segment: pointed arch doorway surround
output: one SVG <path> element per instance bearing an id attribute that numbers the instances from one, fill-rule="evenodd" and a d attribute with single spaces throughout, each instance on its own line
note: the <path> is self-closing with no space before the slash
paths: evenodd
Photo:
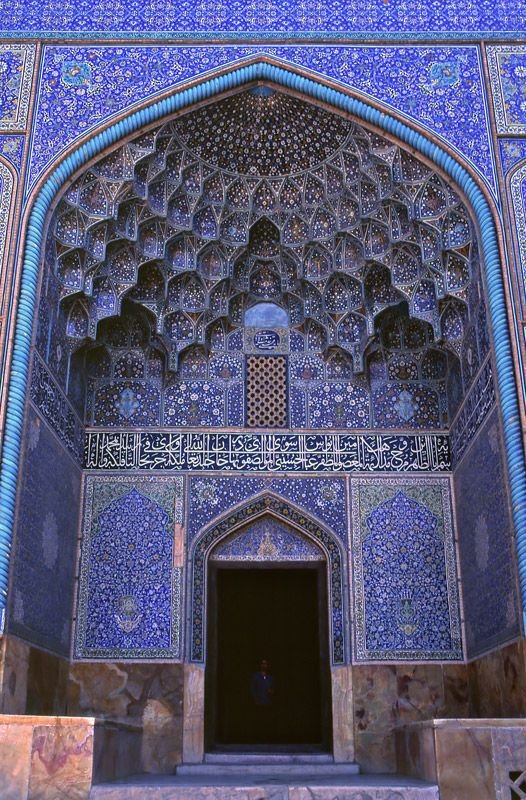
<path id="1" fill-rule="evenodd" d="M 190 670 L 194 682 L 192 696 L 185 695 L 184 761 L 201 761 L 204 750 L 217 749 L 270 750 L 277 748 L 331 751 L 339 761 L 353 760 L 352 742 L 342 736 L 343 721 L 351 731 L 352 708 L 345 702 L 345 680 L 349 678 L 349 667 L 344 666 L 346 648 L 343 603 L 346 583 L 342 547 L 336 537 L 311 517 L 279 497 L 266 493 L 231 511 L 201 534 L 192 548 L 190 581 L 191 613 L 188 633 Z M 267 730 L 260 730 L 258 712 L 253 707 L 249 682 L 262 657 L 270 660 L 276 688 Z M 201 730 L 198 743 L 189 731 Z"/>

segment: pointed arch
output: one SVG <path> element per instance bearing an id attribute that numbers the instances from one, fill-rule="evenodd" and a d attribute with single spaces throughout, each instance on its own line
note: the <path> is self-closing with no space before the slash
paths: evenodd
<path id="1" fill-rule="evenodd" d="M 437 166 L 454 181 L 467 199 L 480 230 L 496 355 L 496 367 L 500 398 L 507 463 L 519 560 L 519 569 L 523 602 L 526 607 L 526 474 L 512 345 L 508 325 L 505 288 L 501 269 L 500 246 L 490 202 L 466 166 L 448 150 L 380 106 L 340 87 L 305 75 L 289 65 L 274 62 L 268 57 L 256 56 L 221 72 L 192 82 L 160 100 L 126 115 L 101 131 L 96 131 L 65 158 L 43 183 L 33 203 L 28 220 L 15 330 L 15 340 L 8 393 L 0 478 L 0 612 L 5 608 L 22 435 L 24 409 L 31 350 L 31 338 L 39 275 L 40 253 L 49 212 L 61 188 L 81 168 L 109 147 L 130 136 L 146 126 L 249 84 L 261 81 L 275 84 L 293 93 L 297 93 L 340 114 L 347 114 L 386 133 Z"/>
<path id="2" fill-rule="evenodd" d="M 264 492 L 232 509 L 204 529 L 192 545 L 189 561 L 191 573 L 189 591 L 191 606 L 189 638 L 189 660 L 204 663 L 206 655 L 206 625 L 207 605 L 206 601 L 207 567 L 210 554 L 221 541 L 249 523 L 267 515 L 295 529 L 304 537 L 313 542 L 324 554 L 327 566 L 327 580 L 331 661 L 333 665 L 345 663 L 346 651 L 344 617 L 344 562 L 342 545 L 335 535 L 320 522 L 287 500 L 271 492 Z"/>

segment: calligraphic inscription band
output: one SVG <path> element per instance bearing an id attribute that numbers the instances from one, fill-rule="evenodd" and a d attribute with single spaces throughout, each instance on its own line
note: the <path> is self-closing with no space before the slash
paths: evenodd
<path id="1" fill-rule="evenodd" d="M 121 432 L 92 430 L 87 432 L 85 446 L 85 468 L 91 470 L 144 470 L 205 471 L 227 470 L 285 472 L 407 472 L 412 473 L 449 471 L 451 467 L 449 436 L 445 434 L 369 434 L 365 433 L 303 434 L 280 434 L 152 431 L 146 432 Z"/>

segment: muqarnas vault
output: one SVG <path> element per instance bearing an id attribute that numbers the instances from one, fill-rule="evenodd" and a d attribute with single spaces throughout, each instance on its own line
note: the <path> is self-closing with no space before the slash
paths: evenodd
<path id="1" fill-rule="evenodd" d="M 142 771 L 169 772 L 180 762 L 201 761 L 208 750 L 258 744 L 241 711 L 245 684 L 258 659 L 269 657 L 286 699 L 287 719 L 273 744 L 313 748 L 372 772 L 396 772 L 395 727 L 431 718 L 520 716 L 526 706 L 519 571 L 516 557 L 517 511 L 510 494 L 511 435 L 502 375 L 503 341 L 511 353 L 504 305 L 496 311 L 488 263 L 487 226 L 469 191 L 475 180 L 452 177 L 444 159 L 370 115 L 341 109 L 287 83 L 276 65 L 175 110 L 150 117 L 92 151 L 54 191 L 41 236 L 25 409 L 5 623 L 2 710 L 6 712 L 89 715 L 140 730 Z M 43 92 L 70 91 L 92 91 L 97 57 L 61 56 L 59 72 L 45 55 Z M 428 63 L 424 90 L 447 92 L 461 83 L 459 62 Z M 492 145 L 485 130 L 472 133 L 486 142 L 472 158 L 493 182 Z M 483 687 L 488 675 L 498 676 L 495 697 Z M 20 685 L 11 690 L 9 676 L 22 665 Z M 302 683 L 298 662 L 312 678 Z M 473 95 L 484 87 L 470 79 Z"/>

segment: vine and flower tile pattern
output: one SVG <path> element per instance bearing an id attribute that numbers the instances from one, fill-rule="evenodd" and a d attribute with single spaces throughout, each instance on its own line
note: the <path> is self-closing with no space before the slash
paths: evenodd
<path id="1" fill-rule="evenodd" d="M 265 303 L 287 296 L 288 320 L 281 340 L 266 326 L 258 340 L 289 358 L 291 420 L 294 428 L 438 428 L 455 415 L 467 387 L 472 387 L 454 432 L 460 461 L 458 480 L 468 496 L 484 440 L 479 431 L 494 401 L 489 340 L 481 294 L 472 290 L 478 279 L 477 245 L 457 198 L 431 174 L 390 151 L 381 138 L 354 130 L 355 160 L 344 154 L 345 126 L 335 124 L 331 140 L 305 141 L 299 160 L 322 148 L 328 163 L 302 164 L 302 178 L 260 171 L 266 154 L 249 154 L 242 169 L 214 160 L 198 130 L 222 123 L 217 116 L 192 132 L 183 126 L 133 143 L 71 189 L 59 227 L 60 248 L 47 250 L 48 282 L 39 313 L 38 350 L 32 399 L 39 409 L 68 408 L 67 426 L 52 433 L 39 417 L 42 435 L 57 451 L 55 461 L 64 472 L 70 465 L 55 436 L 78 458 L 83 420 L 105 427 L 172 427 L 243 426 L 245 401 L 243 358 L 257 340 L 242 327 L 215 326 L 206 345 L 198 318 L 205 308 L 238 321 L 249 308 L 239 306 L 239 293 Z M 448 480 L 412 478 L 353 479 L 350 505 L 346 478 L 228 476 L 188 478 L 186 532 L 192 543 L 220 516 L 270 497 L 278 510 L 309 521 L 343 557 L 332 590 L 333 660 L 455 660 L 463 657 Z M 491 188 L 495 181 L 479 50 L 474 46 L 114 46 L 44 46 L 29 158 L 27 192 L 61 152 L 81 136 L 125 110 L 200 75 L 262 52 L 368 95 L 429 129 L 470 160 Z M 100 659 L 183 658 L 185 603 L 198 628 L 204 597 L 184 590 L 183 567 L 172 568 L 174 526 L 183 522 L 183 478 L 177 477 L 115 475 L 87 478 L 75 657 Z M 64 587 L 74 570 L 73 554 L 58 547 L 58 524 L 75 529 L 74 511 L 59 513 L 60 500 L 50 493 L 42 526 L 32 519 L 18 537 L 11 627 L 23 637 L 65 653 L 70 632 L 63 610 L 50 609 L 46 620 L 30 602 L 31 587 L 59 563 Z M 33 45 L 0 45 L 2 130 L 0 152 L 17 170 L 21 165 L 35 50 Z M 509 137 L 526 134 L 525 47 L 501 45 L 487 49 L 498 132 Z M 507 584 L 506 597 L 487 579 L 503 635 L 484 627 L 481 599 L 468 592 L 468 652 L 478 654 L 518 633 L 517 598 L 513 595 L 512 532 L 493 517 L 496 539 L 507 542 L 499 574 Z M 243 535 L 226 539 L 217 558 L 252 557 L 314 559 L 321 550 L 282 520 L 279 526 L 246 525 Z M 429 236 L 419 234 L 424 262 L 430 265 L 437 254 L 432 229 L 440 216 L 447 255 L 441 290 L 457 296 L 449 314 L 437 322 L 427 277 L 414 273 L 412 236 L 402 245 L 406 222 L 398 207 L 420 191 L 416 206 Z M 370 385 L 364 385 L 359 342 L 364 333 L 355 294 L 368 301 L 371 319 L 395 304 L 394 290 L 413 298 L 414 325 L 384 323 L 383 338 L 369 362 Z M 361 254 L 352 249 L 356 207 L 374 260 L 383 259 L 381 230 L 388 230 L 392 283 L 379 272 L 373 282 L 355 272 Z M 101 237 L 86 218 L 109 219 L 118 181 L 131 183 L 144 208 L 129 194 L 115 218 L 121 240 Z M 488 562 L 495 549 L 487 518 L 473 521 L 463 506 L 462 519 L 478 541 L 476 563 Z M 87 358 L 84 378 L 67 367 L 77 343 L 100 325 L 100 347 Z M 185 342 L 184 353 L 174 350 L 169 358 L 149 329 L 150 319 L 170 317 L 162 336 Z M 526 152 L 520 138 L 501 140 L 500 153 L 505 170 L 517 169 Z M 344 314 L 349 318 L 338 333 L 348 352 L 326 354 L 325 334 Z M 166 254 L 170 265 L 170 295 L 164 298 L 160 263 L 146 275 L 142 265 L 162 261 Z M 333 263 L 326 257 L 335 224 L 348 242 Z M 396 205 L 380 207 L 388 171 L 397 183 Z M 225 266 L 235 263 L 241 243 L 246 250 L 231 273 L 237 291 L 224 293 Z M 28 570 L 30 543 L 34 538 L 43 554 L 38 569 Z M 432 345 L 439 326 L 453 344 L 448 355 Z M 308 24 L 340 26 L 345 9 L 323 22 L 319 9 Z M 464 549 L 460 564 L 470 586 L 478 584 Z M 273 4 L 259 4 L 248 21 L 256 27 Z M 337 205 L 339 180 L 347 184 L 351 203 Z M 296 322 L 307 307 L 306 319 L 331 318 L 326 327 Z M 187 652 L 198 661 L 202 656 L 192 628 Z M 501 508 L 505 482 L 502 469 L 494 475 Z M 63 331 L 49 308 L 67 307 Z M 490 9 L 477 5 L 477 17 L 491 27 Z M 81 280 L 90 302 L 76 304 Z M 343 591 L 349 564 L 353 566 L 351 589 Z M 184 187 L 170 207 L 172 184 Z M 355 644 L 351 655 L 348 630 L 352 618 Z M 149 208 L 163 222 L 147 225 Z M 268 100 L 263 93 L 247 102 L 262 105 Z M 105 261 L 106 271 L 96 275 L 93 266 Z M 292 296 L 301 278 L 300 303 Z M 179 164 L 173 136 L 182 144 Z M 165 231 L 168 214 L 176 234 Z M 300 248 L 307 252 L 296 273 Z M 223 6 L 215 4 L 219 28 Z M 416 357 L 406 342 L 418 342 Z"/>

